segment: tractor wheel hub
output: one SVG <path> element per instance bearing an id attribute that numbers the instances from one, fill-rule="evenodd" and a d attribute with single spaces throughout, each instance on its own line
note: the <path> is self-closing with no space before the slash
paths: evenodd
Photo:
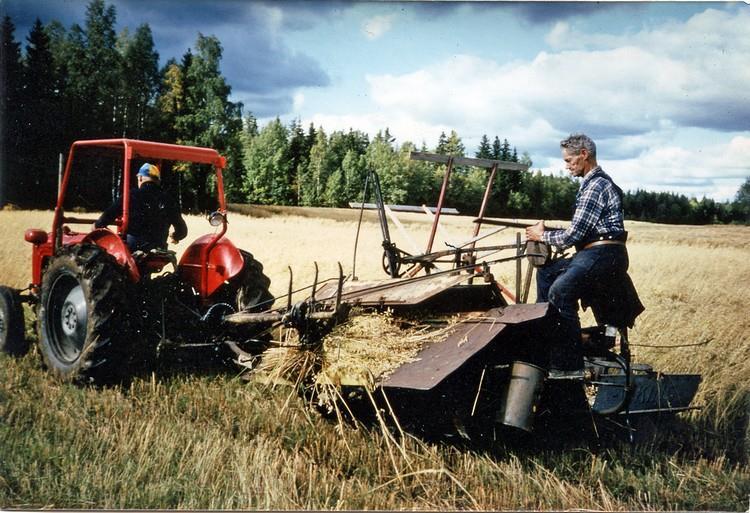
<path id="1" fill-rule="evenodd" d="M 79 332 L 85 330 L 87 310 L 82 288 L 76 285 L 68 294 L 64 302 L 60 313 L 61 327 L 64 335 L 77 339 L 83 334 Z"/>

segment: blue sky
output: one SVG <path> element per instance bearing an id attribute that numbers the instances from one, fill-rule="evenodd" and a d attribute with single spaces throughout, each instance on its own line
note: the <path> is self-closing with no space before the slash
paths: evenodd
<path id="1" fill-rule="evenodd" d="M 558 142 L 571 132 L 584 131 L 598 142 L 599 162 L 623 188 L 668 191 L 720 200 L 731 199 L 750 171 L 750 6 L 744 3 L 691 2 L 577 3 L 551 2 L 379 2 L 196 0 L 109 0 L 117 9 L 118 30 L 150 24 L 162 60 L 179 57 L 194 44 L 198 33 L 218 36 L 224 48 L 222 70 L 232 87 L 233 97 L 264 122 L 277 116 L 288 122 L 294 118 L 330 130 L 355 128 L 372 134 L 387 126 L 399 143 L 406 141 L 434 146 L 441 131 L 456 130 L 471 153 L 483 134 L 507 139 L 521 151 L 529 152 L 535 168 L 553 174 L 563 169 Z M 34 19 L 84 24 L 87 0 L 2 0 L 16 27 L 16 40 L 24 40 Z"/>

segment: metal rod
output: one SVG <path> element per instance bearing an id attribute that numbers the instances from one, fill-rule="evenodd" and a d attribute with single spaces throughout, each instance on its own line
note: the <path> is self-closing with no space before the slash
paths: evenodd
<path id="1" fill-rule="evenodd" d="M 492 168 L 488 179 L 487 184 L 483 198 L 478 215 L 478 222 L 475 223 L 475 227 L 473 233 L 473 237 L 477 237 L 481 228 L 481 220 L 483 219 L 488 201 L 491 194 L 492 187 L 497 170 L 497 163 Z M 472 247 L 473 250 L 473 244 Z"/>
<path id="2" fill-rule="evenodd" d="M 444 202 L 453 165 L 453 157 L 448 157 L 446 170 L 442 184 L 435 215 L 430 235 L 425 253 L 431 252 L 438 225 L 442 207 Z"/>
<path id="3" fill-rule="evenodd" d="M 626 413 L 628 414 L 635 414 L 658 413 L 670 413 L 686 411 L 691 410 L 698 410 L 704 408 L 701 406 L 686 406 L 684 407 L 680 407 L 660 408 L 654 409 L 632 410 Z M 618 413 L 621 415 L 627 415 L 624 411 Z"/>
<path id="4" fill-rule="evenodd" d="M 370 174 L 366 175 L 365 183 L 363 193 L 362 204 L 360 210 L 359 218 L 357 226 L 353 255 L 352 270 L 352 278 L 355 282 L 357 280 L 356 273 L 356 265 L 357 253 L 359 237 L 363 216 L 365 201 L 366 203 L 369 188 Z"/>
<path id="5" fill-rule="evenodd" d="M 512 221 L 500 219 L 484 218 L 478 218 L 473 220 L 474 223 L 481 223 L 490 225 L 511 227 L 514 228 L 525 228 L 536 225 L 536 223 L 526 222 Z M 557 225 L 545 225 L 545 228 L 551 230 L 564 230 L 565 228 L 561 226 Z"/>
<path id="6" fill-rule="evenodd" d="M 516 261 L 516 295 L 516 303 L 522 302 L 521 299 L 521 260 L 520 256 L 522 256 L 521 241 L 521 236 L 520 232 L 516 232 L 516 241 L 517 249 L 516 256 L 519 257 Z"/>
<path id="7" fill-rule="evenodd" d="M 402 286 L 406 283 L 412 283 L 436 278 L 444 275 L 453 274 L 457 271 L 468 270 L 474 267 L 467 265 L 459 268 L 444 270 L 431 274 L 397 280 L 393 280 L 373 286 L 343 293 L 341 296 L 347 298 L 374 292 Z M 520 257 L 513 256 L 497 259 L 487 262 L 487 264 L 493 264 L 511 261 Z M 496 281 L 497 287 L 515 302 L 515 296 L 500 283 Z M 465 277 L 468 281 L 469 276 Z M 323 298 L 326 300 L 332 298 Z"/>
<path id="8" fill-rule="evenodd" d="M 63 152 L 59 153 L 58 164 L 58 183 L 57 194 L 59 197 L 61 191 L 64 163 L 64 157 Z"/>
<path id="9" fill-rule="evenodd" d="M 469 248 L 472 252 L 470 255 L 469 263 L 474 264 L 476 261 L 476 256 L 473 252 L 481 227 L 481 220 L 484 216 L 487 204 L 491 193 L 492 187 L 497 170 L 497 162 L 492 167 L 488 178 L 486 187 L 478 215 L 479 222 L 475 223 L 472 238 L 474 239 Z M 473 279 L 469 282 L 473 284 Z"/>
<path id="10" fill-rule="evenodd" d="M 521 303 L 527 303 L 530 289 L 532 276 L 534 268 L 530 261 L 527 258 L 527 266 L 525 278 L 524 282 L 524 286 Z"/>

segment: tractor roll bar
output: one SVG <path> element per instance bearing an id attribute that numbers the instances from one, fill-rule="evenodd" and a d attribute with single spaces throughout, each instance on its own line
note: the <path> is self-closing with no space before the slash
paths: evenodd
<path id="1" fill-rule="evenodd" d="M 123 151 L 124 162 L 123 167 L 123 205 L 129 205 L 129 201 L 130 165 L 132 158 L 139 158 L 178 161 L 212 165 L 217 175 L 217 188 L 220 210 L 226 214 L 226 205 L 223 190 L 223 180 L 221 171 L 226 167 L 226 158 L 213 149 L 198 147 L 138 140 L 123 138 L 117 139 L 99 139 L 75 141 L 70 149 L 58 195 L 53 221 L 54 245 L 55 249 L 62 245 L 62 235 L 61 226 L 66 220 L 63 215 L 63 206 L 76 150 L 80 148 L 100 148 L 115 151 Z M 126 233 L 128 223 L 128 208 L 123 211 L 123 219 L 118 228 L 120 234 Z M 224 230 L 208 245 L 207 251 L 211 250 L 227 229 L 224 225 Z"/>

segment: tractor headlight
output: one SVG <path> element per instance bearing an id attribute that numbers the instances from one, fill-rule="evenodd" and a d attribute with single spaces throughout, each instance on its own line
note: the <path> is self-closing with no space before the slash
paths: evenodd
<path id="1" fill-rule="evenodd" d="M 224 213 L 217 211 L 213 211 L 209 216 L 209 224 L 215 227 L 220 226 L 226 221 L 226 217 Z"/>

